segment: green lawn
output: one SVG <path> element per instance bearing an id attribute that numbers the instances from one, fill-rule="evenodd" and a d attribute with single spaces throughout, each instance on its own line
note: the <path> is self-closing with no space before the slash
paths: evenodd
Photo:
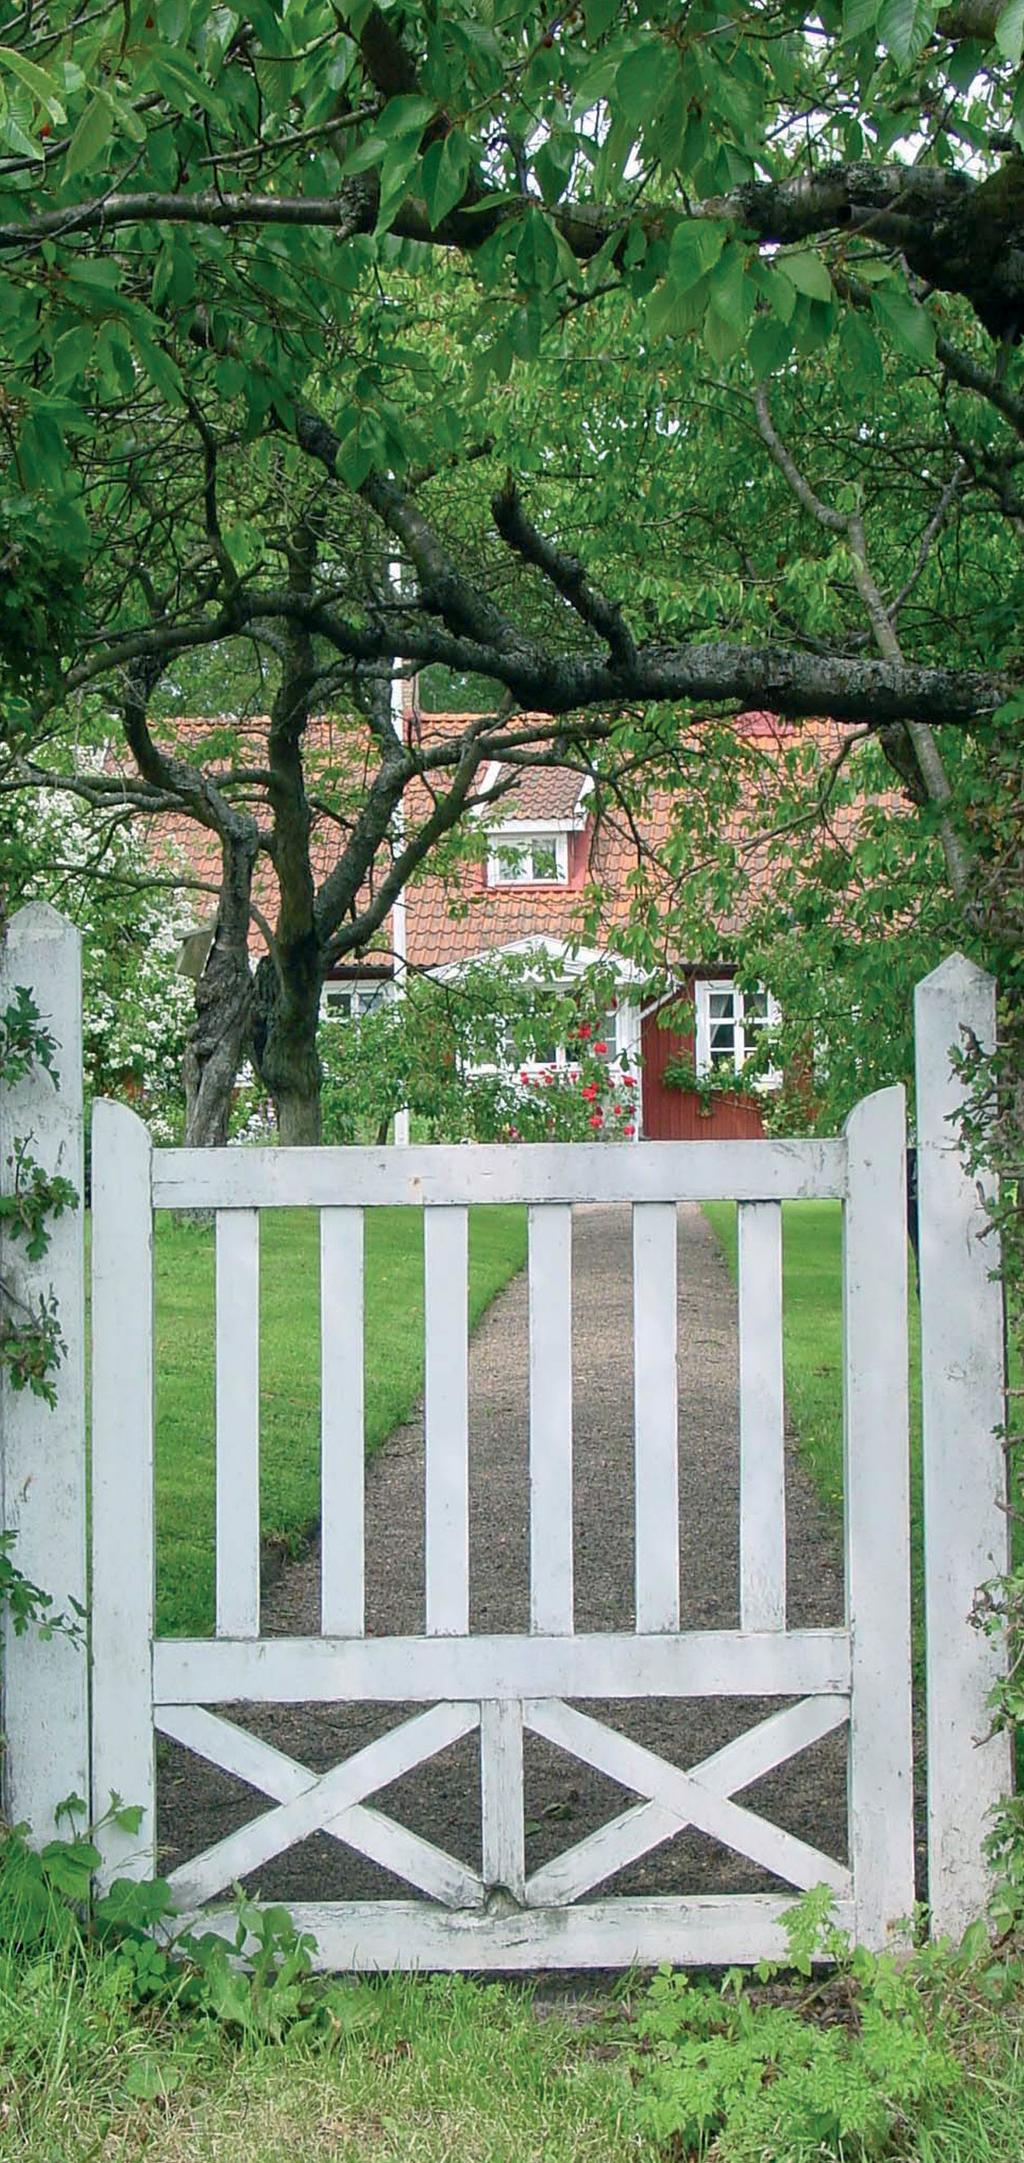
<path id="1" fill-rule="evenodd" d="M 843 1507 L 842 1319 L 842 1256 L 841 1205 L 835 1201 L 790 1203 L 783 1207 L 784 1352 L 787 1417 L 798 1434 L 801 1456 L 821 1496 L 839 1519 Z M 910 1357 L 912 1572 L 916 1683 L 923 1683 L 923 1577 L 921 1492 L 919 1316 L 910 1264 Z M 705 1212 L 736 1276 L 736 1208 L 731 1202 L 705 1204 Z"/>
<path id="2" fill-rule="evenodd" d="M 162 1634 L 202 1634 L 212 1628 L 214 1565 L 214 1482 L 213 1231 L 207 1228 L 161 1214 L 156 1235 L 157 1392 L 157 1627 Z M 261 1510 L 263 1539 L 296 1550 L 316 1524 L 318 1509 L 319 1391 L 318 1219 L 312 1211 L 266 1211 L 261 1222 Z M 422 1387 L 423 1270 L 421 1214 L 410 1208 L 366 1212 L 366 1438 L 371 1452 L 409 1411 Z M 470 1320 L 475 1324 L 490 1301 L 525 1261 L 525 1213 L 518 1208 L 473 1210 L 470 1222 Z"/>

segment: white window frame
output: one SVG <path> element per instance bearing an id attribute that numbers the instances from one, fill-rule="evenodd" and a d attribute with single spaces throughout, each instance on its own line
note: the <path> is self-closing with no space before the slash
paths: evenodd
<path id="1" fill-rule="evenodd" d="M 754 986 L 755 994 L 766 998 L 766 1017 L 748 1031 L 745 1014 L 745 995 L 735 978 L 698 979 L 695 986 L 695 1015 L 696 1021 L 695 1066 L 697 1079 L 704 1079 L 729 1066 L 726 1060 L 712 1060 L 711 1039 L 713 1021 L 711 1010 L 712 995 L 728 995 L 733 1003 L 732 1019 L 734 1032 L 732 1070 L 735 1076 L 741 1076 L 762 1028 L 776 1026 L 781 1018 L 781 1010 L 773 995 L 763 986 Z M 771 1069 L 750 1077 L 749 1086 L 755 1090 L 774 1090 L 781 1087 L 783 1077 L 780 1070 Z M 717 1021 L 725 1017 L 713 1017 Z"/>
<path id="2" fill-rule="evenodd" d="M 568 833 L 564 825 L 551 822 L 535 822 L 527 827 L 509 827 L 496 830 L 490 835 L 487 868 L 487 887 L 515 887 L 533 885 L 555 888 L 568 885 L 569 867 Z M 556 859 L 556 877 L 537 877 L 534 872 L 532 850 L 537 841 L 554 842 Z M 514 852 L 520 860 L 514 870 L 509 870 L 502 862 L 503 857 Z"/>
<path id="3" fill-rule="evenodd" d="M 321 1019 L 332 1022 L 358 1020 L 392 999 L 394 989 L 392 979 L 375 976 L 330 980 L 324 983 L 321 998 Z M 341 1010 L 345 999 L 351 1002 L 347 1013 Z"/>

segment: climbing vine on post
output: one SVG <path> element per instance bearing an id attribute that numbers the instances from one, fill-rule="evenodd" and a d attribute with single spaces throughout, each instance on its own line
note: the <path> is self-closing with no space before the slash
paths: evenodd
<path id="1" fill-rule="evenodd" d="M 23 1300 L 11 1283 L 0 1260 L 0 1365 L 17 1391 L 27 1387 L 52 1405 L 55 1396 L 53 1374 L 65 1349 L 54 1293 L 42 1292 L 34 1306 Z M 50 1244 L 50 1221 L 75 1204 L 77 1197 L 73 1183 L 62 1175 L 48 1175 L 32 1155 L 31 1136 L 17 1136 L 8 1154 L 9 1191 L 0 1192 L 0 1232 L 23 1242 L 27 1258 L 35 1262 L 44 1256 Z M 54 1039 L 43 1023 L 28 988 L 20 986 L 0 1017 L 0 1089 L 26 1077 L 34 1068 L 49 1073 L 56 1087 Z M 4 1589 L 4 1577 L 0 1572 L 0 1596 Z"/>

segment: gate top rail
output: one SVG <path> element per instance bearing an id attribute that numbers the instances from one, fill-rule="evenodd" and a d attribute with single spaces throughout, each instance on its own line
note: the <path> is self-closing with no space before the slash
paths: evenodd
<path id="1" fill-rule="evenodd" d="M 707 1200 L 768 1201 L 846 1197 L 848 1147 L 844 1138 L 827 1139 L 641 1143 L 617 1148 L 605 1144 L 513 1144 L 410 1147 L 160 1149 L 153 1151 L 153 1206 L 160 1208 L 243 1208 L 604 1202 L 703 1201 Z"/>

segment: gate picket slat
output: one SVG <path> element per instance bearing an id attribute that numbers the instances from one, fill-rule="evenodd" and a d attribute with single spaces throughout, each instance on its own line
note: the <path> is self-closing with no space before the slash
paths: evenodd
<path id="1" fill-rule="evenodd" d="M 751 1630 L 784 1630 L 786 1617 L 786 1519 L 782 1313 L 782 1206 L 775 1202 L 738 1204 L 739 1347 L 740 1393 L 740 1627 Z"/>
<path id="2" fill-rule="evenodd" d="M 259 1635 L 260 1605 L 259 1380 L 259 1212 L 254 1208 L 218 1213 L 216 1220 L 216 1632 L 219 1637 L 254 1639 Z"/>
<path id="3" fill-rule="evenodd" d="M 529 1347 L 530 1620 L 532 1632 L 558 1636 L 572 1635 L 574 1616 L 573 1559 L 572 1216 L 570 1204 L 531 1205 L 528 1215 Z"/>
<path id="4" fill-rule="evenodd" d="M 321 1622 L 324 1635 L 362 1636 L 365 1622 L 364 1545 L 365 1488 L 364 1279 L 364 1217 L 361 1209 L 333 1208 L 321 1212 Z"/>
<path id="5" fill-rule="evenodd" d="M 428 1636 L 465 1635 L 469 1627 L 468 1404 L 468 1213 L 464 1207 L 424 1209 L 425 1417 L 425 1533 L 426 1629 Z"/>
<path id="6" fill-rule="evenodd" d="M 640 1203 L 633 1208 L 634 1425 L 635 1445 L 635 1619 L 637 1632 L 678 1631 L 680 1618 L 677 1324 L 677 1210 L 673 1203 Z"/>

